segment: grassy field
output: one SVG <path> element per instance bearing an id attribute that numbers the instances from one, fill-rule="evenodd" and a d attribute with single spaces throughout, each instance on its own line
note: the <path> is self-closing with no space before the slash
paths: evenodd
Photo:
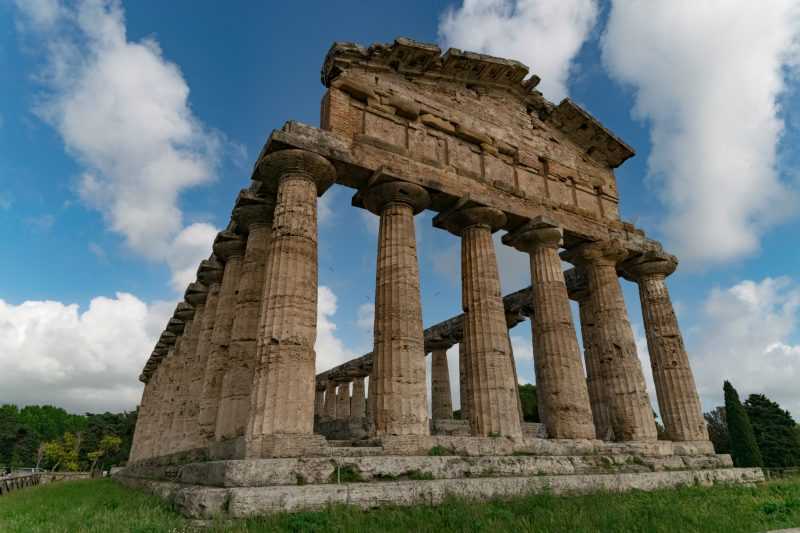
<path id="1" fill-rule="evenodd" d="M 211 524 L 202 530 L 177 514 L 155 497 L 123 487 L 110 480 L 75 481 L 25 489 L 0 498 L 0 529 L 3 533 L 66 532 L 160 532 L 205 531 L 258 532 L 275 531 L 375 532 L 412 531 L 487 531 L 576 532 L 618 531 L 631 532 L 752 532 L 800 526 L 800 477 L 792 480 L 775 481 L 754 487 L 687 488 L 646 493 L 638 492 L 568 497 L 541 495 L 480 504 L 456 500 L 437 507 L 388 508 L 366 512 L 351 508 L 337 507 L 321 512 L 274 516 L 266 518 Z"/>

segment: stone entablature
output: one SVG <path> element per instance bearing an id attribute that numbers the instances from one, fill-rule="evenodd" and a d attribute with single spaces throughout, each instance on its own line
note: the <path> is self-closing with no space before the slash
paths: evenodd
<path id="1" fill-rule="evenodd" d="M 443 55 L 436 46 L 399 39 L 390 45 L 374 45 L 367 49 L 347 43 L 336 43 L 329 52 L 323 70 L 323 81 L 329 89 L 323 100 L 322 129 L 331 131 L 351 141 L 354 148 L 369 150 L 376 148 L 430 167 L 428 171 L 443 172 L 462 181 L 476 181 L 492 189 L 592 218 L 619 220 L 617 187 L 612 169 L 633 155 L 633 150 L 608 131 L 586 112 L 568 99 L 556 106 L 546 101 L 535 88 L 535 77 L 524 81 L 528 69 L 519 62 L 451 49 Z"/>

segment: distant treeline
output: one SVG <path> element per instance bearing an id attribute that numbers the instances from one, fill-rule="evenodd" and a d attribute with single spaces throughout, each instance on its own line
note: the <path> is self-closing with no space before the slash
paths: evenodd
<path id="1" fill-rule="evenodd" d="M 0 469 L 23 467 L 55 468 L 61 470 L 89 470 L 94 463 L 97 468 L 105 468 L 124 463 L 128 458 L 136 421 L 136 411 L 130 412 L 75 415 L 67 413 L 64 409 L 48 405 L 19 407 L 13 404 L 0 405 Z"/>

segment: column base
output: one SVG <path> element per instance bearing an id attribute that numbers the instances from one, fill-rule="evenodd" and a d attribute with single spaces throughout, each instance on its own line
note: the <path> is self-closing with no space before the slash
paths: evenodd
<path id="1" fill-rule="evenodd" d="M 244 458 L 276 458 L 299 457 L 319 457 L 327 455 L 327 442 L 324 436 L 315 434 L 275 434 L 262 436 L 245 440 L 244 453 Z"/>
<path id="2" fill-rule="evenodd" d="M 246 445 L 244 436 L 232 438 L 212 442 L 208 448 L 208 453 L 210 460 L 242 459 L 246 457 Z"/>

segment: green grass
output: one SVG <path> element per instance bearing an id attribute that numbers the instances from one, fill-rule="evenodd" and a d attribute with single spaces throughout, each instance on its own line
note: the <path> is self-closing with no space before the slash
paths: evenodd
<path id="1" fill-rule="evenodd" d="M 156 498 L 137 491 L 124 488 L 109 480 L 62 482 L 47 486 L 24 489 L 0 498 L 0 529 L 3 533 L 30 532 L 171 532 L 194 531 L 269 532 L 275 531 L 364 532 L 524 531 L 539 532 L 722 532 L 726 533 L 762 531 L 800 526 L 800 478 L 762 484 L 756 487 L 692 487 L 670 490 L 564 497 L 545 495 L 523 497 L 480 504 L 461 500 L 451 500 L 440 506 L 419 506 L 411 508 L 389 508 L 367 511 L 346 507 L 334 507 L 322 512 L 281 515 L 241 521 L 217 522 L 202 530 L 173 512 Z"/>

